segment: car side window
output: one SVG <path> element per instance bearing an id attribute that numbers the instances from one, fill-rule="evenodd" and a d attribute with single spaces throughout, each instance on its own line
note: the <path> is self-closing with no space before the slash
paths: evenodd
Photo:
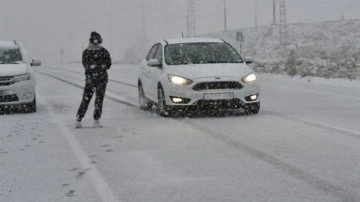
<path id="1" fill-rule="evenodd" d="M 155 59 L 160 60 L 158 61 L 162 62 L 162 46 L 160 43 L 159 46 L 155 55 Z"/>
<path id="2" fill-rule="evenodd" d="M 156 53 L 157 47 L 158 49 L 158 44 L 157 44 L 153 45 L 153 46 L 150 50 L 146 58 L 147 61 L 151 59 L 154 59 L 154 57 Z"/>

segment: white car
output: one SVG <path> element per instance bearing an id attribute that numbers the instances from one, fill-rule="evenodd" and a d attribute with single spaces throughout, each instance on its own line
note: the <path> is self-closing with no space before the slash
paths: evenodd
<path id="1" fill-rule="evenodd" d="M 141 64 L 138 80 L 139 100 L 139 105 L 141 109 L 150 109 L 155 103 L 161 116 L 171 116 L 172 112 L 192 110 L 243 109 L 246 114 L 255 114 L 259 112 L 260 107 L 259 86 L 256 81 L 256 76 L 252 69 L 247 66 L 246 62 L 231 45 L 223 40 L 208 38 L 181 38 L 161 41 L 152 46 L 144 61 Z"/>
<path id="2" fill-rule="evenodd" d="M 27 54 L 21 42 L 14 40 L 8 41 L 0 41 L 0 107 L 9 106 L 16 106 L 25 107 L 26 110 L 32 112 L 36 112 L 36 108 L 35 77 L 34 72 L 31 66 L 37 66 L 41 65 L 41 61 L 29 61 Z"/>

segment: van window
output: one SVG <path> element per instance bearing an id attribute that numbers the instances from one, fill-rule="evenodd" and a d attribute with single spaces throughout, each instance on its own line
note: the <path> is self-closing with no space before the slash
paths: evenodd
<path id="1" fill-rule="evenodd" d="M 15 48 L 9 47 L 0 47 L 0 64 L 9 64 L 21 62 L 23 61 L 22 55 L 20 49 L 21 48 L 13 47 Z"/>

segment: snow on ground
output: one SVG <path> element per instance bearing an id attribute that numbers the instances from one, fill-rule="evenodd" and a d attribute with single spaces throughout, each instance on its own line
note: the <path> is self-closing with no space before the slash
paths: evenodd
<path id="1" fill-rule="evenodd" d="M 10 114 L 0 115 L 0 201 L 132 201 L 136 202 L 183 201 L 323 201 L 359 201 L 360 178 L 356 175 L 360 167 L 360 135 L 359 116 L 360 98 L 357 93 L 360 87 L 358 81 L 351 81 L 344 79 L 333 79 L 311 78 L 311 83 L 306 78 L 267 74 L 260 74 L 262 107 L 259 114 L 255 116 L 163 118 L 152 112 L 141 111 L 136 108 L 106 99 L 104 105 L 102 122 L 106 128 L 91 129 L 93 102 L 83 122 L 85 128 L 78 130 L 74 128 L 75 114 L 81 100 L 81 89 L 40 73 L 47 73 L 81 86 L 84 82 L 83 67 L 79 64 L 65 65 L 61 66 L 38 67 L 37 79 L 38 112 L 34 114 Z M 137 88 L 109 81 L 107 94 L 133 104 L 137 104 Z M 125 82 L 136 85 L 138 67 L 133 65 L 114 65 L 110 71 L 110 79 Z"/>

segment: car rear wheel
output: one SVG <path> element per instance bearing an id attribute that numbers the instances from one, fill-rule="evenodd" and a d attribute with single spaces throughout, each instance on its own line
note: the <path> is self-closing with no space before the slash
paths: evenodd
<path id="1" fill-rule="evenodd" d="M 149 101 L 145 96 L 143 88 L 141 84 L 138 85 L 139 101 L 139 108 L 142 110 L 150 110 L 152 106 L 151 102 L 149 102 Z"/>
<path id="2" fill-rule="evenodd" d="M 164 92 L 161 86 L 160 88 L 159 86 L 158 91 L 158 111 L 159 115 L 163 116 L 164 117 L 169 117 L 171 115 L 170 110 L 169 110 L 167 105 L 166 104 Z"/>

